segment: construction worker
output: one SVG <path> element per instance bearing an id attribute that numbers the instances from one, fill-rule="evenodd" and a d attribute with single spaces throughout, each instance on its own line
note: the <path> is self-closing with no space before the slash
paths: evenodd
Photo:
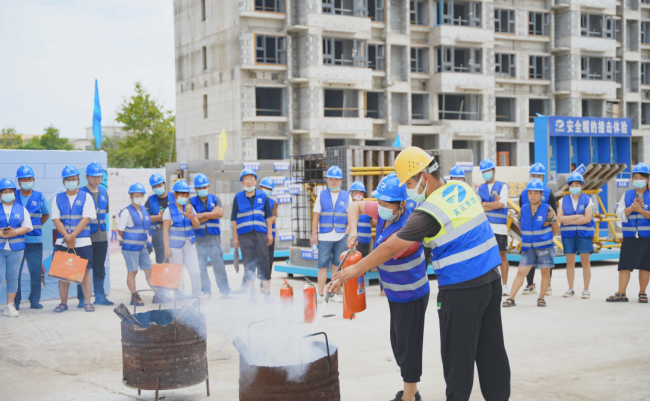
<path id="1" fill-rule="evenodd" d="M 268 248 L 273 242 L 272 229 L 272 213 L 268 198 L 264 192 L 256 189 L 257 181 L 257 176 L 252 169 L 244 169 L 240 175 L 240 181 L 244 190 L 236 194 L 233 203 L 231 217 L 233 238 L 232 243 L 236 253 L 241 246 L 242 259 L 245 269 L 244 281 L 248 287 L 249 296 L 248 305 L 257 303 L 255 292 L 255 272 L 262 283 L 266 304 L 274 304 L 270 294 L 270 281 L 271 275 Z M 235 293 L 243 293 L 247 290 L 243 286 Z"/>
<path id="2" fill-rule="evenodd" d="M 16 310 L 19 310 L 19 305 L 21 301 L 21 286 L 20 273 L 26 260 L 30 278 L 30 293 L 29 297 L 31 309 L 41 309 L 44 307 L 40 303 L 41 291 L 41 278 L 43 274 L 42 262 L 43 260 L 43 247 L 42 226 L 49 218 L 49 210 L 47 205 L 47 201 L 41 192 L 33 190 L 35 182 L 35 174 L 31 167 L 24 165 L 18 168 L 16 175 L 19 187 L 16 193 L 16 202 L 26 208 L 31 219 L 33 230 L 25 234 L 25 245 L 24 256 L 21 261 L 19 271 L 18 288 L 14 302 Z"/>
<path id="3" fill-rule="evenodd" d="M 358 230 L 358 241 L 357 250 L 361 253 L 363 257 L 367 256 L 370 250 L 370 244 L 372 232 L 373 221 L 372 216 L 362 213 L 359 216 L 358 221 L 356 225 Z M 366 191 L 365 185 L 360 181 L 356 181 L 350 186 L 350 191 L 353 203 L 363 202 Z M 350 213 L 348 209 L 348 222 Z"/>
<path id="4" fill-rule="evenodd" d="M 562 226 L 560 230 L 564 253 L 567 260 L 566 270 L 569 287 L 563 297 L 571 297 L 575 295 L 574 287 L 576 253 L 580 254 L 584 284 L 584 289 L 582 293 L 582 299 L 590 299 L 589 287 L 591 276 L 590 255 L 593 251 L 593 238 L 595 231 L 592 212 L 594 203 L 590 196 L 581 192 L 584 185 L 584 177 L 580 174 L 576 172 L 570 174 L 567 180 L 570 194 L 566 195 L 559 202 L 558 219 Z"/>
<path id="5" fill-rule="evenodd" d="M 93 267 L 94 257 L 93 259 L 90 222 L 98 219 L 92 195 L 88 192 L 79 190 L 79 172 L 76 167 L 67 164 L 61 173 L 66 191 L 57 194 L 52 204 L 51 218 L 57 231 L 57 239 L 55 243 L 54 251 L 66 252 L 70 249 L 74 250 L 75 255 L 87 261 L 86 271 L 82 280 L 81 286 L 83 290 L 83 307 L 86 312 L 95 312 L 94 305 L 90 302 L 93 288 L 93 284 L 90 271 Z M 60 279 L 59 288 L 61 303 L 54 309 L 54 313 L 61 313 L 68 310 L 67 302 L 70 283 Z"/>
<path id="6" fill-rule="evenodd" d="M 456 180 L 464 182 L 466 182 L 466 176 L 464 171 L 462 167 L 457 165 L 455 165 L 450 169 L 450 173 L 449 174 L 450 180 Z"/>
<path id="7" fill-rule="evenodd" d="M 507 284 L 508 280 L 509 263 L 507 259 L 507 253 L 508 231 L 507 227 L 508 207 L 507 202 L 509 194 L 509 190 L 506 184 L 495 179 L 495 163 L 490 159 L 487 158 L 482 160 L 479 166 L 483 178 L 486 182 L 478 188 L 478 194 L 481 200 L 483 208 L 494 233 L 497 242 L 501 260 L 502 290 L 502 295 L 507 296 L 510 292 Z"/>
<path id="8" fill-rule="evenodd" d="M 164 259 L 165 244 L 163 240 L 162 219 L 164 210 L 171 204 L 175 203 L 175 198 L 173 193 L 168 193 L 166 189 L 166 185 L 164 177 L 161 174 L 155 173 L 150 176 L 149 182 L 154 194 L 149 197 L 145 205 L 150 215 L 151 221 L 149 234 L 152 238 L 152 243 L 154 250 L 156 263 L 159 264 L 163 263 Z"/>
<path id="9" fill-rule="evenodd" d="M 396 394 L 395 400 L 408 399 L 422 400 L 417 388 L 422 372 L 422 364 L 425 316 L 429 298 L 430 288 L 426 272 L 427 268 L 422 243 L 416 242 L 405 251 L 377 267 L 381 284 L 386 286 L 385 292 L 388 299 L 390 314 L 390 337 L 392 350 L 404 382 L 404 388 Z M 377 220 L 375 249 L 388 240 L 405 225 L 412 211 L 406 207 L 407 196 L 405 185 L 401 185 L 394 172 L 383 178 L 372 195 L 379 201 L 369 202 L 353 202 L 348 209 L 349 232 L 348 243 L 350 248 L 360 245 L 361 233 L 361 217 L 370 217 Z M 425 284 L 411 290 L 399 290 L 420 281 Z"/>
<path id="10" fill-rule="evenodd" d="M 7 286 L 7 301 L 3 313 L 4 316 L 11 317 L 18 317 L 19 313 L 14 303 L 18 287 L 19 275 L 20 277 L 19 267 L 24 257 L 25 243 L 25 235 L 33 230 L 29 211 L 21 204 L 16 201 L 16 188 L 13 181 L 3 177 L 0 181 L 0 198 L 2 205 L 2 211 L 0 214 L 0 290 L 6 276 Z"/>
<path id="11" fill-rule="evenodd" d="M 510 395 L 510 369 L 503 338 L 500 306 L 502 290 L 498 268 L 501 262 L 496 241 L 478 197 L 469 185 L 458 181 L 443 181 L 434 158 L 418 147 L 410 147 L 401 151 L 395 161 L 395 172 L 401 184 L 406 184 L 408 196 L 420 205 L 409 217 L 403 228 L 393 237 L 379 245 L 372 253 L 355 265 L 336 273 L 328 291 L 337 291 L 341 283 L 361 275 L 373 267 L 384 264 L 418 242 L 432 248 L 433 265 L 437 275 L 439 290 L 437 299 L 443 369 L 447 386 L 447 400 L 469 400 L 474 378 L 474 366 L 477 366 L 483 397 L 488 400 L 507 400 Z M 415 290 L 428 284 L 428 277 L 413 279 L 408 285 L 384 284 L 385 289 L 399 292 Z M 401 400 L 415 401 L 414 392 L 403 393 Z"/>
<path id="12" fill-rule="evenodd" d="M 103 167 L 97 162 L 91 162 L 86 168 L 86 177 L 88 184 L 79 190 L 92 196 L 97 218 L 89 222 L 90 232 L 90 238 L 92 243 L 93 255 L 93 266 L 92 270 L 93 280 L 93 287 L 96 305 L 112 305 L 115 304 L 106 298 L 104 284 L 106 274 L 105 267 L 106 257 L 108 250 L 108 228 L 106 217 L 109 210 L 109 201 L 108 194 L 105 188 L 100 185 L 102 183 L 104 171 Z M 82 287 L 78 284 L 77 291 L 79 302 L 78 308 L 83 308 L 84 298 Z"/>
<path id="13" fill-rule="evenodd" d="M 538 179 L 543 182 L 546 174 L 546 169 L 544 165 L 540 163 L 534 163 L 529 170 L 529 180 Z M 558 209 L 557 200 L 555 196 L 549 188 L 545 187 L 542 193 L 541 203 L 548 203 L 555 213 L 558 214 Z M 538 266 L 534 266 L 530 271 L 527 277 L 527 286 L 522 292 L 523 295 L 528 295 L 538 293 L 535 287 L 534 278 L 535 272 L 538 268 Z M 526 188 L 519 197 L 519 203 L 520 207 L 529 202 Z M 552 290 L 550 282 L 549 287 L 546 291 L 546 295 L 548 296 L 552 295 Z M 552 280 L 552 268 L 550 272 Z"/>
<path id="14" fill-rule="evenodd" d="M 221 199 L 213 194 L 209 193 L 210 186 L 210 182 L 207 176 L 203 174 L 198 174 L 194 179 L 194 186 L 197 192 L 197 196 L 190 198 L 191 203 L 196 211 L 201 226 L 195 230 L 198 259 L 201 278 L 201 289 L 204 298 L 211 298 L 211 286 L 210 279 L 207 268 L 208 258 L 211 262 L 216 282 L 223 300 L 230 298 L 231 291 L 228 280 L 223 259 L 223 252 L 221 246 L 222 242 L 221 238 L 220 221 L 224 214 L 223 205 Z"/>
<path id="15" fill-rule="evenodd" d="M 607 298 L 607 302 L 628 302 L 626 291 L 633 270 L 638 269 L 640 289 L 638 299 L 639 303 L 649 303 L 646 289 L 650 280 L 650 189 L 649 185 L 650 169 L 645 163 L 637 163 L 632 171 L 632 182 L 634 189 L 626 191 L 619 201 L 616 213 L 622 223 L 623 239 L 618 267 L 619 275 L 619 288 L 616 294 Z"/>
<path id="16" fill-rule="evenodd" d="M 548 288 L 550 280 L 550 271 L 555 265 L 555 252 L 553 239 L 559 229 L 559 225 L 555 213 L 548 203 L 543 203 L 541 199 L 545 186 L 541 180 L 533 179 L 528 182 L 526 189 L 529 202 L 522 206 L 520 224 L 521 232 L 521 259 L 510 295 L 503 304 L 503 308 L 516 306 L 515 297 L 530 269 L 535 266 L 540 266 L 542 273 L 542 288 Z M 537 302 L 537 307 L 546 307 L 545 292 L 541 292 Z"/>
<path id="17" fill-rule="evenodd" d="M 271 221 L 272 223 L 272 237 L 275 239 L 276 235 L 276 229 L 277 211 L 278 203 L 273 199 L 271 197 L 274 186 L 275 185 L 273 181 L 270 177 L 266 177 L 261 180 L 259 185 L 260 189 L 264 192 L 267 197 L 272 213 Z M 269 256 L 269 272 L 272 273 L 273 269 L 274 254 L 275 240 L 274 240 L 272 244 L 268 246 Z"/>
<path id="18" fill-rule="evenodd" d="M 318 249 L 318 303 L 324 300 L 323 294 L 327 278 L 327 272 L 334 266 L 340 266 L 340 255 L 348 249 L 347 244 L 348 208 L 352 201 L 350 194 L 346 191 L 341 189 L 343 178 L 342 170 L 337 166 L 331 166 L 326 173 L 327 188 L 318 194 L 313 208 L 312 231 L 310 242 L 312 246 L 317 245 Z M 342 297 L 335 295 L 331 298 L 333 302 L 342 302 Z"/>

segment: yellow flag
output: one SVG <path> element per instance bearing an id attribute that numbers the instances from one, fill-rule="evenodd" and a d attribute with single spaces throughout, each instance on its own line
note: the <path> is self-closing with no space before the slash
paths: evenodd
<path id="1" fill-rule="evenodd" d="M 218 137 L 218 151 L 219 155 L 218 156 L 218 160 L 223 160 L 226 153 L 227 147 L 228 146 L 227 137 L 225 130 L 222 130 Z"/>

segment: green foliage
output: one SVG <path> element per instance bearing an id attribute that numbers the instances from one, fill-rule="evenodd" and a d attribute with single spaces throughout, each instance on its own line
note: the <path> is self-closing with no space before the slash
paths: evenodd
<path id="1" fill-rule="evenodd" d="M 18 134 L 14 128 L 10 127 L 11 128 L 3 128 L 0 132 L 0 149 L 12 149 L 17 147 L 23 144 L 23 140 L 20 134 Z"/>
<path id="2" fill-rule="evenodd" d="M 2 129 L 0 136 L 0 148 L 9 149 L 51 150 L 73 150 L 75 149 L 73 145 L 69 143 L 67 138 L 61 138 L 59 129 L 51 125 L 48 128 L 44 129 L 45 133 L 40 136 L 33 137 L 29 141 L 25 142 L 19 134 L 12 128 Z"/>

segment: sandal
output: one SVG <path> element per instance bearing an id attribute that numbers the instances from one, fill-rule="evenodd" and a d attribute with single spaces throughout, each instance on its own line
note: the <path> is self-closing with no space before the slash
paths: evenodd
<path id="1" fill-rule="evenodd" d="M 60 303 L 57 307 L 54 308 L 53 312 L 56 313 L 61 313 L 68 310 L 68 308 L 67 304 Z"/>
<path id="2" fill-rule="evenodd" d="M 648 297 L 646 293 L 639 293 L 639 303 L 648 303 Z"/>
<path id="3" fill-rule="evenodd" d="M 514 299 L 510 298 L 508 298 L 502 303 L 502 307 L 504 307 L 504 308 L 517 306 Z"/>
<path id="4" fill-rule="evenodd" d="M 547 306 L 545 300 L 541 298 L 538 298 L 537 302 L 537 306 L 540 307 L 545 307 Z"/>
<path id="5" fill-rule="evenodd" d="M 621 294 L 617 292 L 615 295 L 611 296 L 606 299 L 606 302 L 628 302 L 629 300 L 626 296 L 626 294 L 625 293 Z"/>
<path id="6" fill-rule="evenodd" d="M 94 312 L 95 310 L 94 305 L 92 304 L 86 304 L 84 307 L 85 311 L 88 312 Z"/>

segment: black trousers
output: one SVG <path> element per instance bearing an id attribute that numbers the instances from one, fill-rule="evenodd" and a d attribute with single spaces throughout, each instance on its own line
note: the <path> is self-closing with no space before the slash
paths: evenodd
<path id="1" fill-rule="evenodd" d="M 535 265 L 535 267 L 531 268 L 526 278 L 527 280 L 527 284 L 528 286 L 532 286 L 534 282 L 535 271 L 537 270 Z M 552 271 L 550 273 L 552 278 L 552 273 L 553 269 L 549 269 Z"/>
<path id="2" fill-rule="evenodd" d="M 390 337 L 393 354 L 398 365 L 404 382 L 409 383 L 418 383 L 422 374 L 423 342 L 425 316 L 430 294 L 426 295 L 414 301 L 404 303 L 389 301 L 390 317 Z"/>
<path id="3" fill-rule="evenodd" d="M 268 274 L 272 273 L 273 270 L 274 254 L 275 243 L 277 239 L 277 237 L 275 237 L 273 242 L 272 245 L 268 246 L 269 260 L 269 266 L 270 264 L 269 271 L 270 273 Z"/>
<path id="4" fill-rule="evenodd" d="M 474 373 L 474 364 L 477 368 L 482 395 L 486 401 L 497 401 L 508 400 L 510 396 L 510 367 L 504 344 L 501 315 L 502 288 L 500 279 L 479 287 L 454 290 L 440 290 L 437 299 L 441 341 L 441 353 L 446 384 L 447 401 L 465 401 L 469 400 L 473 385 Z"/>
<path id="5" fill-rule="evenodd" d="M 356 248 L 362 255 L 362 257 L 366 257 L 369 254 L 370 250 L 370 244 L 360 243 L 359 242 Z"/>
<path id="6" fill-rule="evenodd" d="M 164 255 L 164 247 L 163 232 L 162 228 L 158 228 L 155 233 L 152 237 L 152 244 L 154 249 L 155 255 L 156 264 L 162 264 L 165 258 Z"/>
<path id="7" fill-rule="evenodd" d="M 104 287 L 104 283 L 106 274 L 105 265 L 108 248 L 108 241 L 104 241 L 100 242 L 92 242 L 92 249 L 93 255 L 92 266 L 93 288 L 95 296 L 95 300 L 102 300 L 106 298 Z M 83 291 L 81 285 L 77 285 L 77 296 L 80 301 L 84 299 Z"/>

